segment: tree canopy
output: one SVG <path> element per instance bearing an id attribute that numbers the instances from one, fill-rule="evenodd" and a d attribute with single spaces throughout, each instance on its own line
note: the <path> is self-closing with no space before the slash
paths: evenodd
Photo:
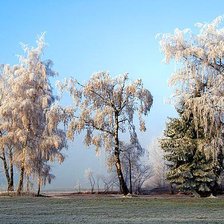
<path id="1" fill-rule="evenodd" d="M 204 147 L 208 147 L 212 144 L 216 150 L 214 153 L 214 158 L 223 144 L 224 100 L 224 74 L 223 76 L 224 68 L 223 60 L 224 50 L 224 29 L 220 27 L 223 17 L 218 17 L 210 23 L 197 23 L 196 25 L 199 30 L 198 34 L 194 34 L 190 29 L 186 29 L 182 30 L 176 29 L 174 34 L 162 34 L 160 41 L 161 48 L 165 56 L 165 59 L 168 64 L 173 58 L 177 64 L 177 68 L 172 76 L 170 80 L 170 85 L 176 87 L 176 90 L 174 98 L 175 103 L 178 110 L 183 110 L 183 116 L 189 118 L 192 116 L 196 130 L 202 127 L 207 141 Z"/>
<path id="2" fill-rule="evenodd" d="M 1 148 L 5 149 L 8 145 L 13 146 L 13 163 L 21 170 L 20 175 L 18 189 L 18 193 L 22 192 L 24 176 L 28 176 L 33 175 L 38 177 L 39 182 L 44 183 L 53 177 L 50 173 L 50 167 L 47 161 L 53 161 L 56 157 L 61 163 L 63 160 L 63 156 L 61 152 L 62 148 L 66 146 L 66 138 L 64 131 L 58 128 L 61 118 L 60 111 L 55 103 L 56 97 L 53 93 L 52 88 L 50 84 L 49 77 L 57 75 L 52 69 L 53 64 L 51 60 L 43 60 L 41 59 L 45 45 L 43 34 L 37 41 L 37 47 L 35 48 L 23 45 L 25 56 L 19 56 L 19 63 L 13 66 L 7 65 L 3 65 L 1 71 L 0 88 L 1 96 L 0 115 L 1 121 L 0 125 L 1 137 Z"/>
<path id="3" fill-rule="evenodd" d="M 128 189 L 124 180 L 121 166 L 120 157 L 121 148 L 120 147 L 121 140 L 119 134 L 129 131 L 131 144 L 138 144 L 137 134 L 134 123 L 134 114 L 137 113 L 139 120 L 139 127 L 140 131 L 145 131 L 146 129 L 143 116 L 148 114 L 151 108 L 153 100 L 151 93 L 147 89 L 143 88 L 143 84 L 140 79 L 132 82 L 128 79 L 128 74 L 121 75 L 114 78 L 107 72 L 100 72 L 93 75 L 87 83 L 81 84 L 76 80 L 72 79 L 68 80 L 64 83 L 59 83 L 59 88 L 68 90 L 74 102 L 74 107 L 67 110 L 69 118 L 67 136 L 72 140 L 75 133 L 79 133 L 84 130 L 85 132 L 85 143 L 88 145 L 94 144 L 97 150 L 101 147 L 105 148 L 111 155 L 116 167 L 121 189 L 124 194 L 128 194 Z"/>

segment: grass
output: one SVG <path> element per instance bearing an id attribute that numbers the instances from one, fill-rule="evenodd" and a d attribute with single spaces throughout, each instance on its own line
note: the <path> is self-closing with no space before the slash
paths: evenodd
<path id="1" fill-rule="evenodd" d="M 55 224 L 60 223 L 89 223 L 152 223 L 215 223 L 224 223 L 224 199 L 220 198 L 213 199 L 205 198 L 200 199 L 194 198 L 156 198 L 152 197 L 136 198 L 130 198 L 98 196 L 75 196 L 71 197 L 64 197 L 60 198 L 50 197 L 43 197 L 39 198 L 33 197 L 0 197 L 0 223 L 4 224 L 15 223 L 23 224 L 27 223 L 31 224 L 50 223 Z"/>

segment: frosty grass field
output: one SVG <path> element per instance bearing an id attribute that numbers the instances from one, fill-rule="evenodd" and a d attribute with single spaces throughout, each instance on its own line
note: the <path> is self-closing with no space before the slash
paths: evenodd
<path id="1" fill-rule="evenodd" d="M 19 223 L 19 224 L 44 223 L 50 223 L 54 224 L 61 223 L 171 223 L 224 223 L 224 198 L 218 198 L 212 199 L 206 198 L 202 199 L 192 198 L 159 198 L 152 197 L 130 198 L 98 196 L 75 196 L 71 197 L 42 197 L 38 198 L 32 197 L 0 197 L 0 224 Z"/>

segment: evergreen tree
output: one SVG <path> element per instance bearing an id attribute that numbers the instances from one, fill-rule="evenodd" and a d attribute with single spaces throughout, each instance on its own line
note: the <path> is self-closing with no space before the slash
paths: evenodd
<path id="1" fill-rule="evenodd" d="M 165 132 L 164 131 L 165 138 L 161 139 L 161 147 L 165 153 L 165 158 L 168 162 L 169 170 L 167 174 L 167 178 L 171 184 L 176 184 L 177 188 L 183 191 L 188 191 L 192 192 L 201 196 L 208 196 L 211 194 L 217 194 L 219 187 L 219 179 L 222 169 L 222 154 L 218 155 L 218 159 L 214 161 L 214 158 L 211 152 L 216 150 L 206 149 L 205 145 L 207 141 L 203 133 L 203 129 L 196 130 L 192 119 L 187 120 L 182 116 L 180 114 L 180 118 L 172 118 L 167 124 Z"/>

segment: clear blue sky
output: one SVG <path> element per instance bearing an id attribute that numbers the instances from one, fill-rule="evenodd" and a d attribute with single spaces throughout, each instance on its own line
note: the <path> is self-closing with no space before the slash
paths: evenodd
<path id="1" fill-rule="evenodd" d="M 90 0 L 40 0 L 36 1 L 24 0 L 5 1 L 1 0 L 0 27 L 0 64 L 5 63 L 12 64 L 17 62 L 16 54 L 22 54 L 20 42 L 27 43 L 33 45 L 38 34 L 46 31 L 46 40 L 48 44 L 44 57 L 52 59 L 55 65 L 54 67 L 59 73 L 58 79 L 61 80 L 65 77 L 73 76 L 82 82 L 88 79 L 93 72 L 105 70 L 110 71 L 112 75 L 129 72 L 132 79 L 142 78 L 146 87 L 151 91 L 154 97 L 154 104 L 151 112 L 147 120 L 148 129 L 146 133 L 139 136 L 144 147 L 149 144 L 151 139 L 161 135 L 167 116 L 175 116 L 174 110 L 171 105 L 164 104 L 164 100 L 170 96 L 171 92 L 167 85 L 167 81 L 174 67 L 162 63 L 163 56 L 160 51 L 158 41 L 154 38 L 157 33 L 173 32 L 175 28 L 194 28 L 195 22 L 209 22 L 217 16 L 224 14 L 224 1 L 220 0 L 207 1 L 203 0 Z M 98 172 L 104 171 L 104 159 L 95 157 L 93 149 L 83 149 L 81 136 L 75 142 L 70 144 L 71 148 L 65 153 L 69 156 L 61 167 L 55 166 L 54 171 L 57 177 L 51 187 L 73 187 L 79 178 L 83 177 L 84 170 L 89 167 Z M 68 99 L 64 100 L 69 103 Z"/>

